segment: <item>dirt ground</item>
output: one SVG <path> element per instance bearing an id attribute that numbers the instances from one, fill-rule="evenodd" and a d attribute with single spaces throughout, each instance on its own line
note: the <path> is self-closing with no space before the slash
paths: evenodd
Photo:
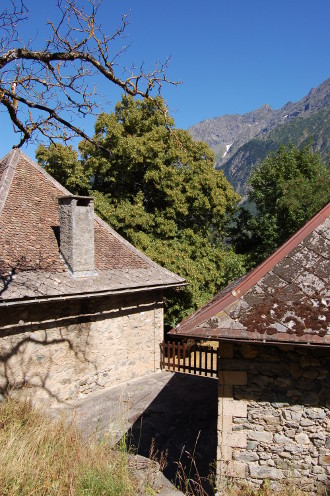
<path id="1" fill-rule="evenodd" d="M 167 453 L 167 465 L 163 471 L 164 475 L 171 481 L 178 483 L 178 462 L 182 464 L 188 477 L 196 478 L 191 456 L 193 454 L 200 477 L 204 479 L 204 487 L 210 495 L 212 490 L 206 479 L 210 472 L 210 466 L 215 462 L 217 441 L 217 379 L 167 372 L 159 372 L 129 382 L 123 385 L 108 389 L 79 400 L 69 407 L 73 411 L 78 423 L 86 435 L 96 431 L 100 437 L 107 436 L 112 446 L 122 439 L 137 453 L 146 457 L 150 457 L 151 445 L 159 460 L 161 453 Z"/>

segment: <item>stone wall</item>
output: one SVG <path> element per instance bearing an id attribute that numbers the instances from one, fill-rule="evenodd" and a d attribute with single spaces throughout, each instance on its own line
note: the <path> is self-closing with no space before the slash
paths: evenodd
<path id="1" fill-rule="evenodd" d="M 159 344 L 163 338 L 163 316 L 162 291 L 145 293 L 138 293 L 131 295 L 92 297 L 88 299 L 73 299 L 60 302 L 37 303 L 12 307 L 0 307 L 0 394 L 12 387 L 30 386 L 40 399 L 44 397 L 64 401 L 82 396 L 105 387 L 113 386 L 131 379 L 158 370 L 160 362 Z"/>
<path id="2" fill-rule="evenodd" d="M 313 494 L 324 493 L 330 479 L 330 349 L 323 348 L 238 344 L 220 344 L 219 357 L 219 406 L 218 429 L 218 486 L 220 490 L 230 477 L 238 484 L 247 482 L 253 487 L 261 486 L 266 479 L 277 490 L 284 484 L 296 484 L 302 489 Z"/>

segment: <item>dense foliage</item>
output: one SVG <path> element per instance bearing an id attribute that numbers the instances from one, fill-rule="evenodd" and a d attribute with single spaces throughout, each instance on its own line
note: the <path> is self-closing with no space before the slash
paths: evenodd
<path id="1" fill-rule="evenodd" d="M 79 145 L 81 159 L 73 149 L 53 144 L 49 148 L 39 147 L 37 154 L 38 161 L 57 179 L 74 193 L 94 195 L 97 213 L 127 239 L 158 263 L 186 278 L 189 283 L 189 287 L 168 295 L 167 322 L 172 324 L 205 302 L 221 288 L 244 271 L 241 257 L 236 256 L 222 241 L 229 213 L 233 212 L 238 196 L 220 171 L 214 171 L 214 154 L 205 143 L 193 141 L 187 131 L 175 128 L 174 121 L 169 115 L 162 99 L 134 100 L 130 97 L 123 97 L 112 114 L 101 114 L 97 119 L 94 138 L 102 147 L 96 147 L 86 141 Z"/>
<path id="2" fill-rule="evenodd" d="M 270 153 L 262 163 L 256 166 L 251 175 L 249 181 L 251 189 L 249 193 L 249 201 L 254 203 L 257 209 L 255 216 L 241 207 L 232 231 L 233 240 L 237 251 L 248 255 L 250 267 L 262 261 L 284 242 L 330 200 L 330 168 L 324 164 L 319 154 L 313 152 L 310 147 L 304 147 L 300 149 L 292 145 L 288 147 L 281 146 L 276 153 Z"/>

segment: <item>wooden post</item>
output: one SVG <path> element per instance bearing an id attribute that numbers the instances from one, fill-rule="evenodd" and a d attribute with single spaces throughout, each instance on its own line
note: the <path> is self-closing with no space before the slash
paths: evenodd
<path id="1" fill-rule="evenodd" d="M 187 344 L 183 343 L 183 370 L 185 373 L 186 369 L 186 345 Z"/>
<path id="2" fill-rule="evenodd" d="M 197 365 L 196 360 L 197 362 L 196 358 L 197 360 L 197 345 L 194 345 L 194 367 L 193 372 L 194 370 L 194 375 L 196 375 L 197 369 Z"/>
<path id="3" fill-rule="evenodd" d="M 192 353 L 191 349 L 191 345 L 189 348 L 189 372 L 190 374 L 192 370 L 191 359 Z"/>

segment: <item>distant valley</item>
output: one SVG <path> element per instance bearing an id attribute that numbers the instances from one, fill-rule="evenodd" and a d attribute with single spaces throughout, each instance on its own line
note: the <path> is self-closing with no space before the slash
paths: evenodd
<path id="1" fill-rule="evenodd" d="M 313 149 L 321 154 L 324 161 L 328 160 L 330 145 L 330 78 L 309 92 L 306 96 L 296 103 L 289 102 L 280 109 L 274 110 L 270 105 L 265 105 L 254 111 L 242 115 L 236 114 L 223 116 L 206 120 L 194 125 L 188 129 L 194 139 L 208 143 L 215 153 L 215 167 L 222 170 L 237 192 L 244 196 L 247 192 L 247 180 L 254 165 L 263 160 L 267 154 L 278 149 L 281 144 L 288 145 L 292 143 L 300 147 L 312 143 Z"/>

